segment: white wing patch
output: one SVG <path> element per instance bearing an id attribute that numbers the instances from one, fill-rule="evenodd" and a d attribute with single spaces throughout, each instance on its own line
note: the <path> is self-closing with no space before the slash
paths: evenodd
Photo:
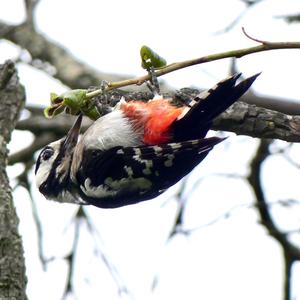
<path id="1" fill-rule="evenodd" d="M 82 204 L 86 204 L 88 203 L 84 201 L 79 197 L 74 196 L 73 194 L 66 190 L 64 190 L 60 193 L 59 193 L 57 198 L 53 199 L 49 199 L 49 200 L 53 200 L 57 202 L 57 201 L 63 203 L 73 203 L 81 205 Z"/>
<path id="2" fill-rule="evenodd" d="M 116 195 L 117 191 L 115 191 L 109 190 L 107 186 L 101 185 L 95 187 L 91 185 L 91 181 L 90 178 L 87 178 L 84 183 L 84 187 L 83 185 L 80 186 L 81 190 L 89 197 L 96 198 L 102 199 L 100 198 L 110 197 Z"/>
<path id="3" fill-rule="evenodd" d="M 104 182 L 104 184 L 97 186 L 92 186 L 90 178 L 85 179 L 84 185 L 80 186 L 81 190 L 89 197 L 96 198 L 100 198 L 98 199 L 115 196 L 119 192 L 128 189 L 133 190 L 137 190 L 141 195 L 150 189 L 152 185 L 151 181 L 147 180 L 147 179 L 142 177 L 136 178 L 123 178 L 120 180 L 114 180 L 109 177 Z"/>
<path id="4" fill-rule="evenodd" d="M 140 163 L 143 164 L 145 164 L 145 168 L 142 170 L 143 174 L 147 175 L 151 175 L 152 174 L 153 162 L 154 161 L 150 160 L 143 159 L 140 157 L 141 153 L 141 150 L 139 148 L 135 148 L 134 150 L 136 155 L 133 156 L 133 160 L 134 159 Z"/>
<path id="5" fill-rule="evenodd" d="M 130 178 L 131 177 L 135 174 L 134 173 L 132 167 L 128 166 L 124 166 L 124 169 Z"/>

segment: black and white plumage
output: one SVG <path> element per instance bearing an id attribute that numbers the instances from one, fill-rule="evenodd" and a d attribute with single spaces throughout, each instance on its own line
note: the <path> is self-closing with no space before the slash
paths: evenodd
<path id="1" fill-rule="evenodd" d="M 111 112 L 95 121 L 87 130 L 78 141 L 79 133 L 82 119 L 80 115 L 66 137 L 50 144 L 42 150 L 37 160 L 35 172 L 37 185 L 40 191 L 46 198 L 58 201 L 82 204 L 90 204 L 103 208 L 114 208 L 136 203 L 154 198 L 173 185 L 186 175 L 205 158 L 209 151 L 224 139 L 216 137 L 204 138 L 214 118 L 224 111 L 247 91 L 258 75 L 253 76 L 236 84 L 239 75 L 234 75 L 220 82 L 216 86 L 192 100 L 189 107 L 178 108 L 174 106 L 166 99 L 156 99 L 146 103 L 138 101 L 127 102 L 123 101 Z"/>

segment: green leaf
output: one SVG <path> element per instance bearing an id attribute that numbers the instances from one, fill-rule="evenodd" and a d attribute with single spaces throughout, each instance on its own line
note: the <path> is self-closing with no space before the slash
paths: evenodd
<path id="1" fill-rule="evenodd" d="M 60 114 L 64 109 L 64 106 L 62 105 L 52 105 L 54 106 L 46 107 L 44 110 L 44 114 L 46 118 L 51 118 L 56 115 Z"/>
<path id="2" fill-rule="evenodd" d="M 57 104 L 62 102 L 62 98 L 58 95 L 55 93 L 50 93 L 50 100 L 51 104 Z"/>
<path id="3" fill-rule="evenodd" d="M 161 68 L 167 65 L 167 63 L 165 59 L 160 56 L 149 47 L 144 45 L 145 46 L 142 46 L 140 50 L 140 54 L 142 61 L 142 66 L 144 69 L 148 69 L 151 67 L 153 67 L 155 69 Z"/>
<path id="4" fill-rule="evenodd" d="M 82 111 L 84 114 L 85 115 L 89 117 L 89 118 L 93 120 L 97 120 L 100 116 L 100 115 L 97 109 L 95 108 L 97 107 L 94 107 L 90 108 L 83 108 Z"/>
<path id="5" fill-rule="evenodd" d="M 87 91 L 83 89 L 74 89 L 76 90 L 71 90 L 64 93 L 59 96 L 63 99 L 63 104 L 66 106 L 70 107 L 71 109 L 80 110 L 85 104 L 86 106 L 86 95 Z"/>
<path id="6" fill-rule="evenodd" d="M 81 112 L 93 120 L 97 120 L 100 116 L 95 106 L 91 105 L 90 100 L 86 98 L 87 90 L 81 89 L 74 89 L 76 90 L 71 90 L 64 93 L 60 95 L 54 94 L 56 93 L 51 93 L 50 96 L 51 105 L 44 110 L 44 114 L 47 118 L 51 118 L 54 116 L 59 114 L 64 111 L 69 114 L 76 115 Z"/>

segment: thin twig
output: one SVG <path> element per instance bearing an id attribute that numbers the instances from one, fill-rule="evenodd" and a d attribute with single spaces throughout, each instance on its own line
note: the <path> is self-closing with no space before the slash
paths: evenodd
<path id="1" fill-rule="evenodd" d="M 40 0 L 25 0 L 24 3 L 25 3 L 26 15 L 26 23 L 32 25 L 30 26 L 34 27 L 34 22 L 35 10 L 39 1 Z"/>
<path id="2" fill-rule="evenodd" d="M 69 255 L 68 255 L 64 258 L 67 260 L 69 267 L 66 280 L 66 288 L 63 294 L 62 299 L 63 300 L 67 298 L 67 296 L 72 294 L 76 298 L 76 294 L 73 287 L 73 280 L 75 265 L 75 257 L 76 251 L 78 251 L 80 228 L 81 221 L 85 219 L 86 218 L 81 207 L 76 211 L 76 215 L 74 218 L 74 227 L 75 225 L 74 231 L 74 235 L 72 249 Z"/>
<path id="3" fill-rule="evenodd" d="M 245 36 L 251 40 L 256 42 L 259 43 L 260 43 L 264 45 L 269 45 L 271 42 L 264 40 L 258 39 L 251 36 L 247 33 L 244 27 L 242 27 L 242 30 Z"/>
<path id="4" fill-rule="evenodd" d="M 222 34 L 228 32 L 236 26 L 239 22 L 250 10 L 250 8 L 254 7 L 257 4 L 264 0 L 258 0 L 256 1 L 242 1 L 246 6 L 243 11 L 228 24 L 224 29 L 219 30 L 214 34 Z"/>
<path id="5" fill-rule="evenodd" d="M 14 191 L 18 186 L 23 186 L 26 190 L 29 196 L 31 203 L 31 210 L 33 218 L 36 228 L 37 232 L 38 254 L 44 271 L 46 271 L 46 268 L 48 260 L 45 257 L 43 249 L 43 242 L 42 225 L 41 220 L 39 216 L 38 211 L 31 189 L 31 183 L 29 177 L 29 172 L 31 171 L 32 167 L 34 164 L 33 158 L 30 159 L 32 160 L 28 160 L 24 161 L 24 168 L 23 172 L 19 175 L 16 177 L 17 183 L 13 188 Z"/>
<path id="6" fill-rule="evenodd" d="M 90 233 L 94 240 L 95 244 L 97 244 L 97 241 L 102 245 L 96 249 L 96 253 L 99 254 L 102 260 L 106 266 L 112 277 L 118 289 L 118 291 L 119 295 L 126 294 L 130 299 L 134 300 L 134 298 L 132 294 L 129 290 L 127 286 L 125 285 L 124 281 L 121 277 L 116 267 L 111 261 L 108 255 L 105 250 L 104 243 L 100 234 L 96 227 L 93 223 L 91 218 L 86 214 L 86 211 L 84 211 L 86 218 L 87 227 Z"/>
<path id="7" fill-rule="evenodd" d="M 285 49 L 300 49 L 300 42 L 269 42 L 256 39 L 248 35 L 243 28 L 244 34 L 249 38 L 257 42 L 261 43 L 261 45 L 246 48 L 231 50 L 230 51 L 213 54 L 197 58 L 174 63 L 168 65 L 162 68 L 155 71 L 156 78 L 166 74 L 185 68 L 204 63 L 210 62 L 227 58 L 240 58 L 247 55 L 260 52 L 272 50 Z M 142 76 L 115 82 L 109 82 L 106 91 L 122 87 L 133 85 L 140 85 L 149 80 L 151 80 L 149 74 Z M 104 89 L 98 89 L 86 94 L 88 98 L 92 98 L 102 93 Z"/>

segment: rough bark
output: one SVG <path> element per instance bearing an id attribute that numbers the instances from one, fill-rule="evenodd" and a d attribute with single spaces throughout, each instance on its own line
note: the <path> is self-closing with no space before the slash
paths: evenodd
<path id="1" fill-rule="evenodd" d="M 300 142 L 300 116 L 293 116 L 276 111 L 267 109 L 246 103 L 242 101 L 238 101 L 225 112 L 215 119 L 212 128 L 214 130 L 228 131 L 233 132 L 239 135 L 245 135 L 260 138 L 270 138 L 283 140 L 289 142 Z M 44 119 L 42 108 L 35 107 L 33 111 L 29 108 L 32 113 L 30 117 L 19 122 L 16 128 L 20 130 L 30 130 L 34 135 L 39 136 L 47 132 L 54 133 L 58 138 L 66 133 L 72 125 L 73 119 L 63 115 L 58 116 L 51 120 Z M 108 98 L 109 102 L 113 102 L 123 96 L 128 100 L 147 100 L 152 97 L 151 93 L 143 92 L 136 92 L 130 93 L 116 89 L 113 93 L 108 93 Z M 198 90 L 182 89 L 176 94 L 165 94 L 166 97 L 172 98 L 175 104 L 179 104 L 187 98 L 190 99 L 200 92 Z M 38 128 L 35 124 L 39 124 Z M 90 123 L 83 126 L 90 125 Z"/>
<path id="2" fill-rule="evenodd" d="M 27 299 L 25 292 L 26 284 L 25 267 L 22 243 L 21 238 L 18 232 L 18 225 L 19 221 L 13 203 L 12 195 L 6 170 L 7 158 L 8 152 L 7 145 L 10 140 L 12 131 L 15 127 L 19 114 L 25 99 L 25 93 L 23 87 L 20 85 L 14 65 L 12 62 L 9 61 L 0 66 L 0 300 L 22 300 Z"/>
<path id="3" fill-rule="evenodd" d="M 253 137 L 278 139 L 290 142 L 300 142 L 300 116 L 294 116 L 288 115 L 275 111 L 252 105 L 240 101 L 236 103 L 219 117 L 215 119 L 213 129 L 218 130 L 230 131 L 240 135 L 245 135 Z"/>

